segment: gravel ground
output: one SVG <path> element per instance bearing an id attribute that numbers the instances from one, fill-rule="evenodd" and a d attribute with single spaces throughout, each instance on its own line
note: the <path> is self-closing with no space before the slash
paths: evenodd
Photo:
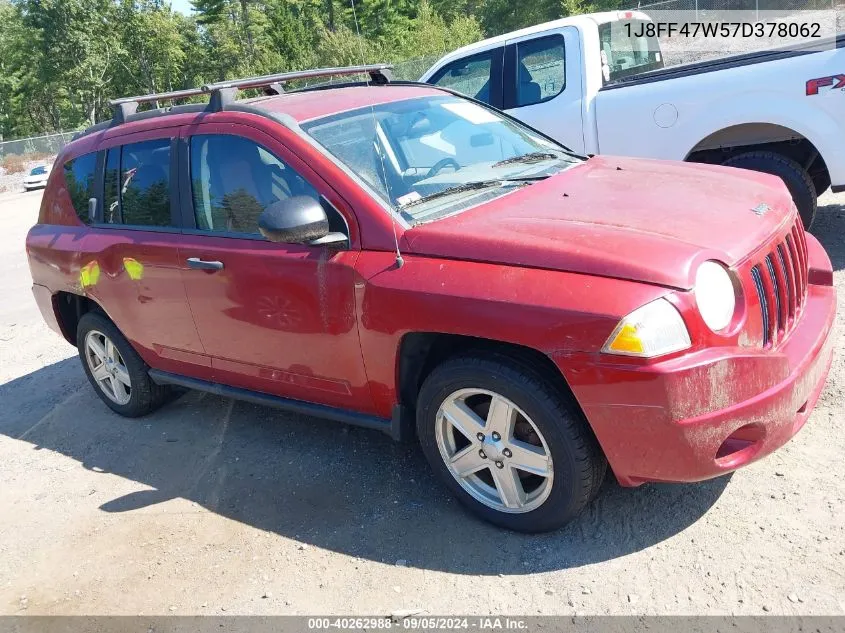
<path id="1" fill-rule="evenodd" d="M 505 532 L 474 520 L 437 487 L 416 447 L 397 446 L 380 434 L 192 392 L 148 418 L 132 421 L 115 416 L 98 400 L 86 382 L 73 349 L 44 326 L 29 292 L 30 279 L 23 249 L 24 233 L 35 220 L 41 193 L 0 195 L 0 554 L 0 614 L 385 614 L 415 608 L 433 614 L 845 614 L 845 480 L 841 475 L 845 441 L 845 356 L 842 337 L 845 311 L 839 314 L 837 353 L 828 386 L 805 429 L 781 451 L 731 476 L 696 485 L 650 485 L 627 491 L 608 480 L 600 498 L 574 523 L 555 533 L 531 537 Z M 845 195 L 823 197 L 815 233 L 830 251 L 840 292 L 845 291 Z"/>

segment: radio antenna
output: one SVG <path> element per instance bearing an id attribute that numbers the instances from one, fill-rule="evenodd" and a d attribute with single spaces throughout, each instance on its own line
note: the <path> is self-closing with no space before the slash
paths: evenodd
<path id="1" fill-rule="evenodd" d="M 392 203 L 392 196 L 389 183 L 386 172 L 383 153 L 379 148 L 379 125 L 375 113 L 374 103 L 372 99 L 370 105 L 374 132 L 375 136 L 373 140 L 374 145 L 374 149 L 379 157 L 384 185 L 388 198 L 388 203 L 391 208 L 391 219 L 394 241 L 396 257 L 396 264 L 397 268 L 401 268 L 404 264 L 404 260 L 400 252 L 396 225 L 395 210 Z M 365 53 L 355 6 L 355 0 L 350 0 L 359 46 L 362 61 L 362 65 L 366 65 Z M 372 90 L 372 78 L 367 81 L 368 91 Z"/>

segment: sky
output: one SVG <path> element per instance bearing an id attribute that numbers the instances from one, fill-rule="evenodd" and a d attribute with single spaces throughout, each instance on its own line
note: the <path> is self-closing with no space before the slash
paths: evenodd
<path id="1" fill-rule="evenodd" d="M 189 14 L 192 8 L 190 0 L 171 0 L 171 4 L 173 9 L 180 12 L 185 14 Z"/>

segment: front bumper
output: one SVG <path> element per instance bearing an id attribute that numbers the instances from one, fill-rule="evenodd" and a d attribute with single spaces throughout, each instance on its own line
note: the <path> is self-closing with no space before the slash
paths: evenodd
<path id="1" fill-rule="evenodd" d="M 722 475 L 761 458 L 783 445 L 802 428 L 820 395 L 831 365 L 833 341 L 831 336 L 836 310 L 836 295 L 833 286 L 810 284 L 804 309 L 799 323 L 784 342 L 773 350 L 713 348 L 644 366 L 596 365 L 577 372 L 579 386 L 573 388 L 620 484 L 633 487 L 647 481 L 694 482 Z M 810 248 L 811 279 L 831 279 L 830 261 L 817 243 Z"/>

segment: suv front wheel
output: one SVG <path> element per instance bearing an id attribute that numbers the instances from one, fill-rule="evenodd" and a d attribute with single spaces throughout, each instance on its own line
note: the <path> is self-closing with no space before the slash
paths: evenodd
<path id="1" fill-rule="evenodd" d="M 474 513 L 497 525 L 524 532 L 540 532 L 560 527 L 578 514 L 598 492 L 606 470 L 606 461 L 578 407 L 569 397 L 529 366 L 498 356 L 474 355 L 453 358 L 436 367 L 425 381 L 419 394 L 417 410 L 417 430 L 424 453 L 438 477 Z"/>
<path id="2" fill-rule="evenodd" d="M 95 312 L 90 312 L 83 315 L 77 327 L 77 341 L 80 358 L 88 380 L 104 403 L 119 414 L 128 417 L 138 417 L 150 413 L 163 404 L 168 391 L 166 387 L 155 384 L 148 375 L 148 367 L 115 325 L 104 316 Z"/>

